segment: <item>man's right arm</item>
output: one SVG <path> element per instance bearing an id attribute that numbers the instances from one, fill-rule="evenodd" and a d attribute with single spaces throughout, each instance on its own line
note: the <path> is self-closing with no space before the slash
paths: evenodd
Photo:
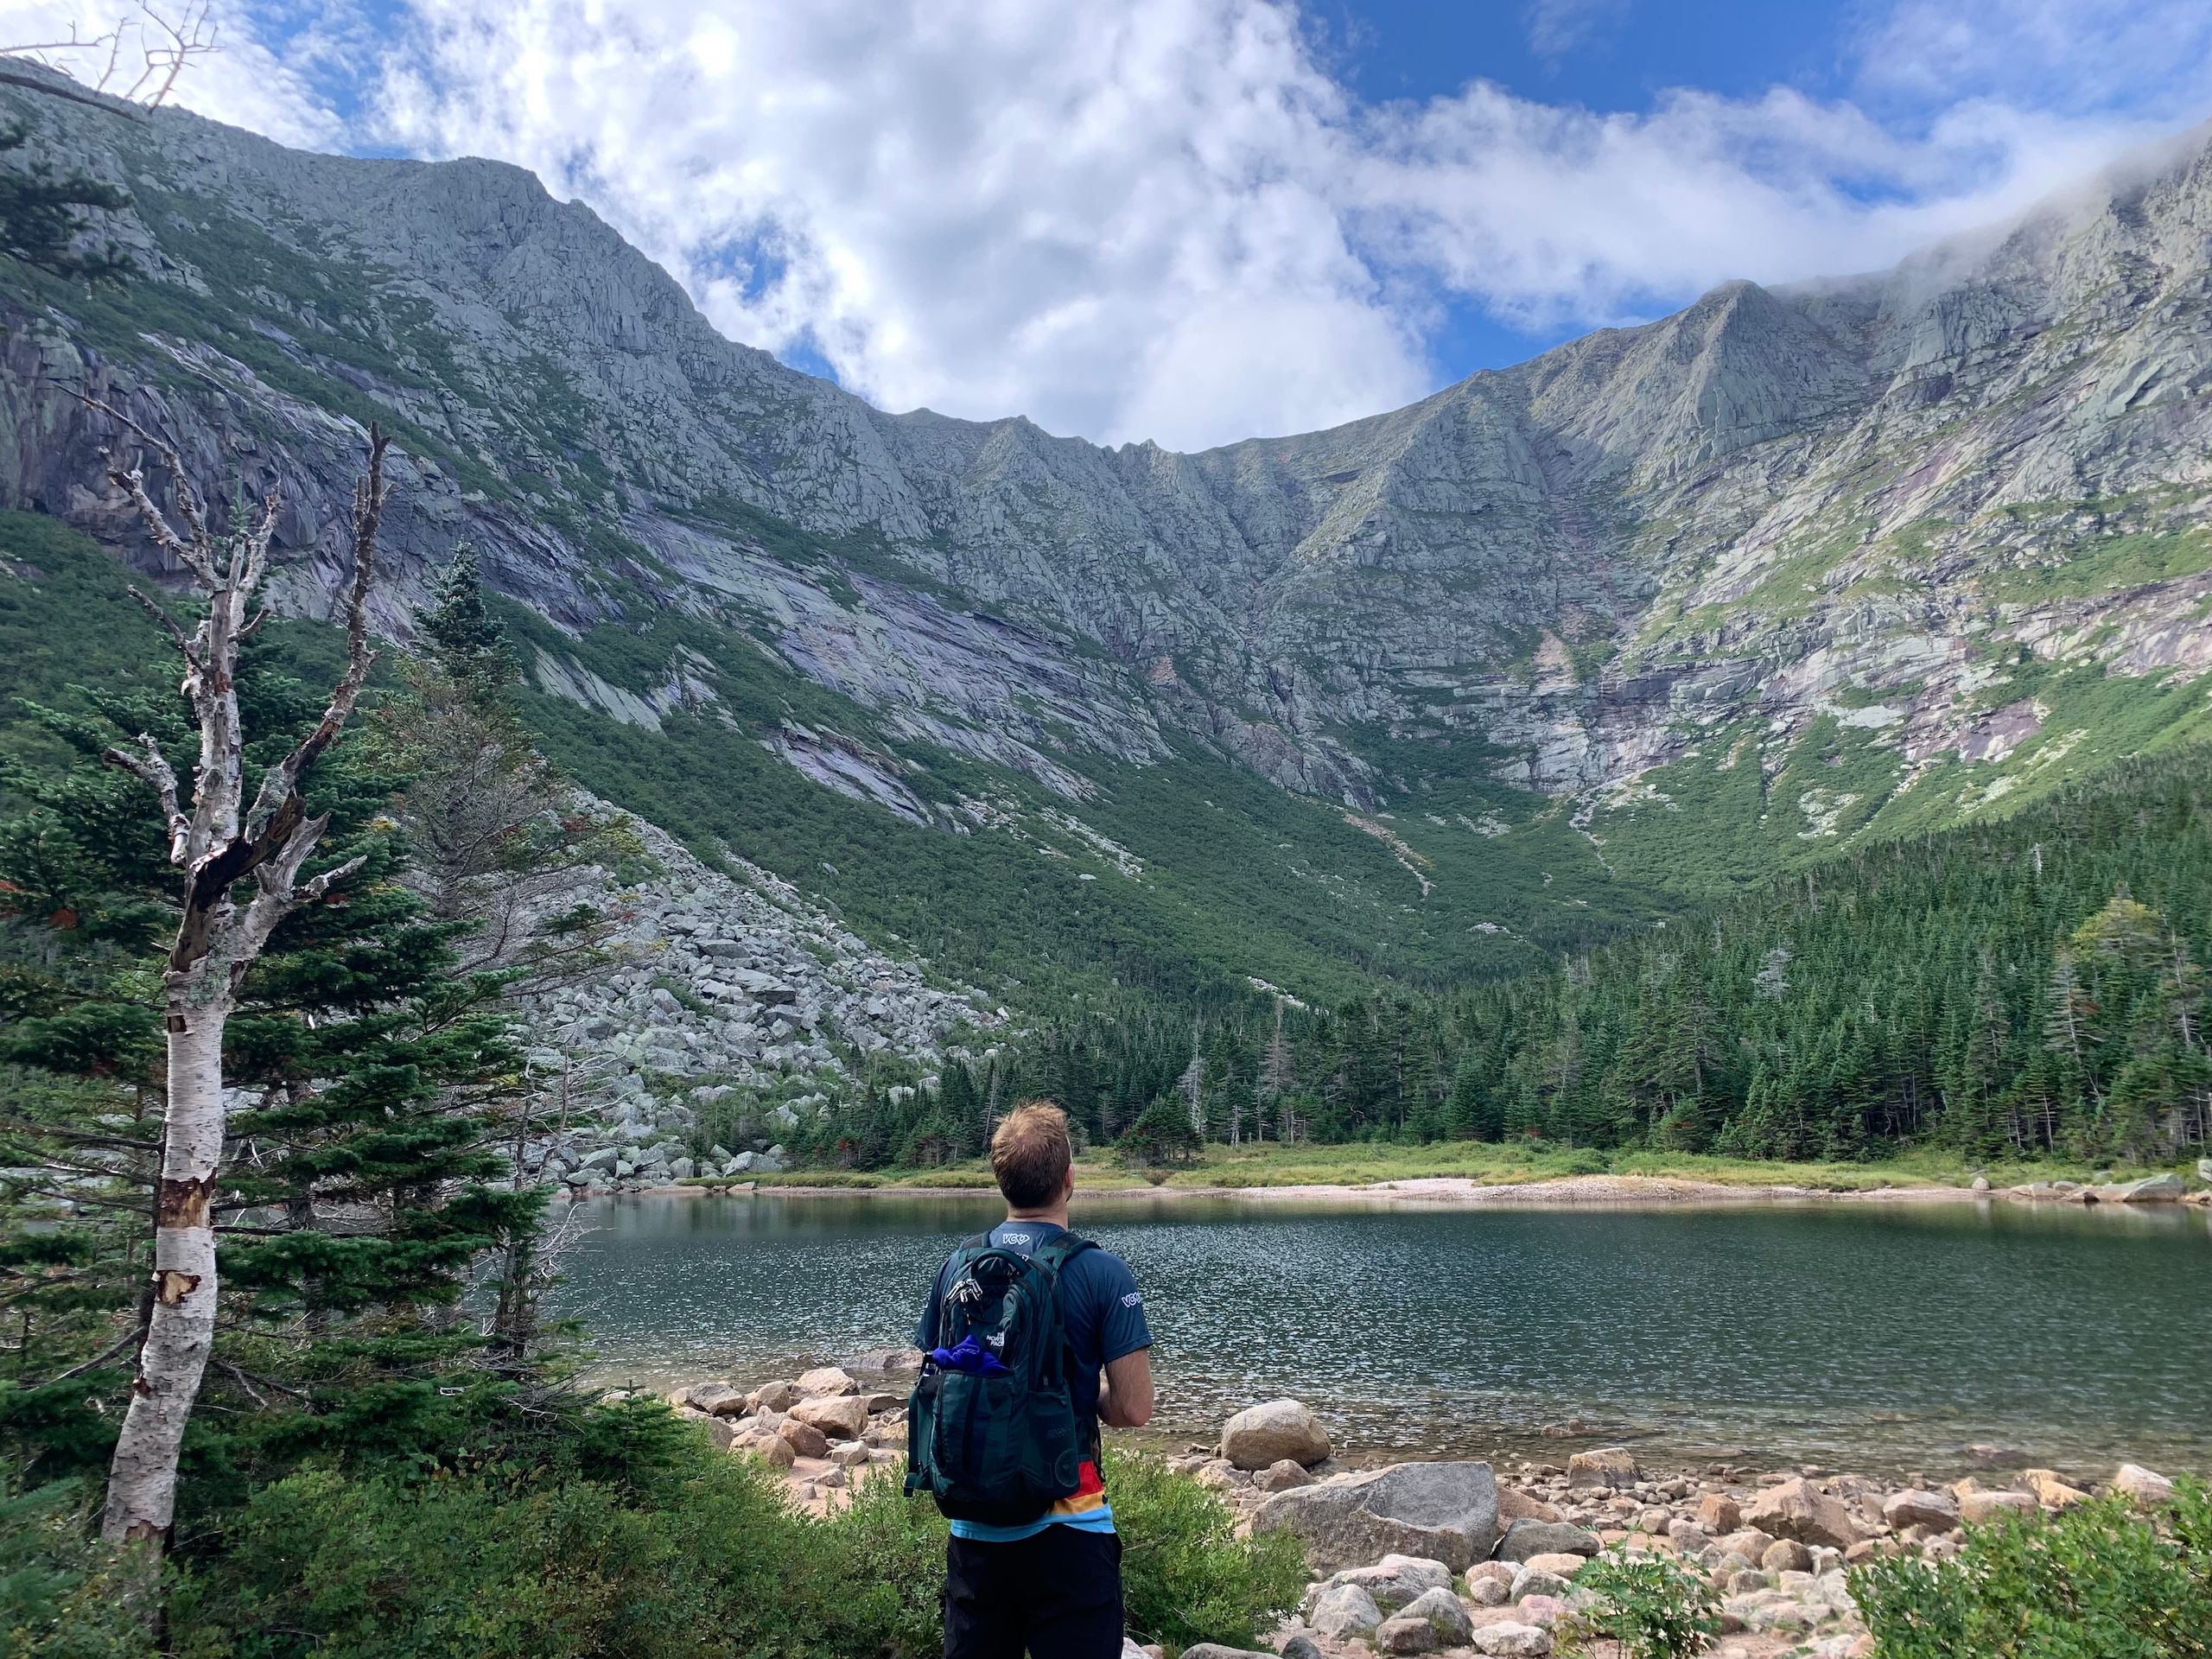
<path id="1" fill-rule="evenodd" d="M 938 1274 L 933 1281 L 929 1300 L 921 1314 L 916 1332 L 916 1345 L 926 1353 L 939 1345 L 937 1334 L 938 1315 L 944 1287 L 945 1266 L 941 1266 Z"/>

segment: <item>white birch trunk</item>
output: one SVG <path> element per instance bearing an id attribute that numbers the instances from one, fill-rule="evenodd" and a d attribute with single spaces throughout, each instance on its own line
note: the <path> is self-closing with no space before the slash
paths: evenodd
<path id="1" fill-rule="evenodd" d="M 153 1306 L 126 1413 L 111 1462 L 102 1532 L 109 1541 L 162 1540 L 172 1524 L 181 1446 L 212 1351 L 218 1305 L 216 1247 L 211 1205 L 225 1134 L 221 1052 L 229 1003 L 227 965 L 206 958 L 168 976 L 168 1097 L 156 1218 Z"/>
<path id="2" fill-rule="evenodd" d="M 156 1192 L 152 1306 L 111 1467 L 102 1531 L 110 1541 L 141 1541 L 158 1554 L 173 1522 L 181 1446 L 214 1346 L 219 1295 L 213 1206 L 226 1137 L 222 1042 L 240 982 L 286 914 L 323 896 L 361 864 L 359 857 L 302 884 L 301 868 L 320 842 L 328 818 L 308 816 L 300 786 L 351 715 L 372 664 L 366 607 L 385 492 L 385 435 L 371 426 L 368 468 L 354 492 L 353 580 L 345 602 L 348 662 L 317 726 L 262 778 L 251 810 L 245 813 L 244 736 L 236 685 L 239 647 L 267 613 L 247 614 L 265 574 L 280 503 L 270 493 L 257 519 L 219 537 L 211 531 L 180 455 L 119 410 L 86 398 L 161 455 L 186 532 L 181 535 L 150 499 L 139 470 L 111 467 L 109 477 L 133 504 L 156 544 L 188 568 L 207 601 L 207 613 L 189 638 L 161 608 L 131 590 L 170 633 L 188 664 L 181 687 L 197 715 L 201 747 L 190 813 L 184 811 L 175 772 L 152 736 L 141 734 L 137 749 L 109 748 L 105 759 L 149 785 L 162 809 L 171 862 L 184 874 L 182 914 L 165 976 L 168 1074 L 162 1166 Z M 240 905 L 233 893 L 250 884 L 252 898 Z"/>

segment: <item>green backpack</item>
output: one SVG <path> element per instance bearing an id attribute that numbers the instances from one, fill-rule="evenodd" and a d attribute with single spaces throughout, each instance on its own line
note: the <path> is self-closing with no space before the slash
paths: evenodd
<path id="1" fill-rule="evenodd" d="M 907 1491 L 928 1490 L 947 1517 L 994 1525 L 1026 1525 L 1078 1490 L 1082 1460 L 1097 1456 L 1071 1404 L 1059 1276 L 1070 1261 L 1093 1244 L 1063 1230 L 1028 1256 L 977 1235 L 956 1249 L 941 1279 L 945 1293 L 931 1311 L 931 1352 L 969 1349 L 967 1369 L 926 1361 L 909 1402 Z"/>

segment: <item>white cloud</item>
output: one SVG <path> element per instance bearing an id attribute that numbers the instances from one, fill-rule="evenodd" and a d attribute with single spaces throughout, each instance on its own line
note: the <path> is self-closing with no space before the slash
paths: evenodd
<path id="1" fill-rule="evenodd" d="M 1535 101 L 1483 82 L 1423 103 L 1363 106 L 1319 59 L 1285 0 L 409 0 L 404 24 L 381 58 L 356 57 L 364 101 L 346 135 L 431 155 L 491 154 L 533 168 L 556 194 L 580 195 L 680 277 L 727 333 L 783 353 L 817 353 L 848 385 L 881 404 L 977 416 L 1026 412 L 1050 429 L 1186 447 L 1322 425 L 1410 400 L 1436 383 L 1426 342 L 1454 304 L 1548 329 L 1652 315 L 1732 276 L 1774 280 L 1879 265 L 1929 238 L 2005 214 L 2212 99 L 2212 23 L 2201 0 L 1894 0 L 1858 34 L 1853 98 L 1820 100 L 1785 88 L 1746 99 L 1681 90 L 1632 115 Z M 316 101 L 348 66 L 337 0 L 240 0 L 246 52 L 188 87 L 194 105 L 289 138 L 328 143 L 339 118 Z M 1533 0 L 1530 39 L 1560 49 L 1617 14 L 1623 0 Z M 254 42 L 254 27 L 290 48 L 282 67 Z"/>
<path id="2" fill-rule="evenodd" d="M 1968 100 L 1995 99 L 2062 115 L 2124 109 L 2145 118 L 2199 119 L 2212 90 L 2212 8 L 2201 0 L 1983 0 L 1973 6 L 1929 0 L 1899 0 L 1891 10 L 1876 19 L 1859 44 L 1860 85 L 1870 95 L 1900 94 L 1947 106 Z"/>
<path id="3" fill-rule="evenodd" d="M 734 334 L 779 349 L 810 346 L 855 389 L 894 408 L 926 404 L 964 416 L 1025 411 L 1052 429 L 1186 443 L 1356 415 L 1425 391 L 1430 372 L 1410 334 L 1384 307 L 1328 188 L 1341 169 L 1344 95 L 1307 60 L 1293 16 L 1262 0 L 1114 0 L 1114 3 L 883 6 L 875 0 L 827 0 L 802 10 L 748 0 L 632 4 L 618 15 L 588 0 L 530 0 L 521 5 L 422 0 L 422 29 L 390 76 L 389 120 L 402 142 L 430 153 L 493 152 L 534 168 L 557 190 L 580 193 L 688 279 L 715 321 Z"/>
<path id="4" fill-rule="evenodd" d="M 157 55 L 174 49 L 173 36 L 163 33 L 160 17 L 185 29 L 193 13 L 184 6 L 161 5 L 151 10 L 132 0 L 0 0 L 0 52 L 42 46 L 33 56 L 85 83 L 124 95 L 154 96 L 167 73 Z M 259 131 L 287 145 L 332 148 L 344 140 L 344 124 L 315 94 L 292 64 L 264 46 L 250 13 L 224 9 L 212 14 L 213 50 L 188 56 L 176 79 L 175 99 L 213 118 Z"/>
<path id="5" fill-rule="evenodd" d="M 2018 213 L 2059 182 L 2090 169 L 2148 132 L 2120 122 L 2056 122 L 1984 103 L 1951 111 L 1917 139 L 1898 140 L 1857 108 L 1777 89 L 1750 102 L 1686 92 L 1668 96 L 1649 115 L 1609 115 L 1533 103 L 1479 83 L 1455 99 L 1384 113 L 1368 131 L 1354 198 L 1367 223 L 1362 240 L 1534 328 L 1646 316 L 1734 276 L 1773 282 L 1876 268 L 1942 234 Z"/>
<path id="6" fill-rule="evenodd" d="M 1539 58 L 1557 60 L 1625 17 L 1630 0 L 1530 0 L 1522 15 L 1529 49 Z"/>

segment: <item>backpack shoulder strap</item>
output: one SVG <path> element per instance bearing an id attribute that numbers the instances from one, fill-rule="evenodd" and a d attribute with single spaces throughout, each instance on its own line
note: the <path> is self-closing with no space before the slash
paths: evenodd
<path id="1" fill-rule="evenodd" d="M 1094 1242 L 1064 1230 L 1040 1245 L 1032 1258 L 1042 1262 L 1058 1275 L 1065 1270 L 1068 1262 L 1084 1251 L 1097 1248 Z"/>

